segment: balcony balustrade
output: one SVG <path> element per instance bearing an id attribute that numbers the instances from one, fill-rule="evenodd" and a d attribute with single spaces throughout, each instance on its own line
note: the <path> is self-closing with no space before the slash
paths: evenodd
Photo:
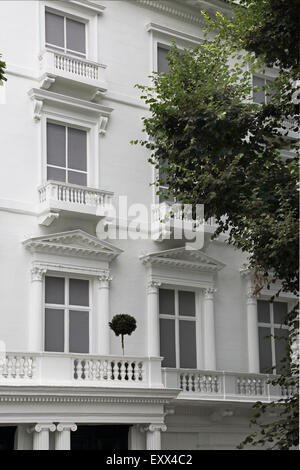
<path id="1" fill-rule="evenodd" d="M 112 192 L 61 182 L 49 181 L 38 189 L 39 195 L 39 203 L 38 212 L 40 216 L 39 223 L 43 225 L 49 225 L 54 219 L 58 217 L 60 213 L 69 213 L 86 215 L 87 216 L 104 217 L 105 213 L 105 210 L 112 202 L 113 193 Z"/>
<path id="2" fill-rule="evenodd" d="M 90 355 L 46 352 L 42 353 L 33 353 L 11 352 L 0 357 L 0 386 L 7 385 L 11 386 L 30 385 L 76 386 L 81 387 L 91 386 L 106 387 L 152 388 L 162 387 L 161 376 L 161 358 L 147 358 L 108 356 L 107 357 Z"/>
<path id="3" fill-rule="evenodd" d="M 84 58 L 72 56 L 61 52 L 46 50 L 40 55 L 41 67 L 41 84 L 42 88 L 47 89 L 58 79 L 65 79 L 75 83 L 85 85 L 96 93 L 97 89 L 102 92 L 107 90 L 107 86 L 104 77 L 105 66 Z"/>
<path id="4" fill-rule="evenodd" d="M 274 386 L 268 382 L 275 376 L 263 374 L 254 374 L 219 371 L 207 371 L 163 368 L 163 382 L 166 387 L 175 388 L 180 388 L 181 392 L 178 399 L 213 400 L 244 401 L 254 402 L 259 400 L 265 402 L 269 402 L 291 394 L 295 391 L 293 387 L 286 388 L 278 386 Z"/>

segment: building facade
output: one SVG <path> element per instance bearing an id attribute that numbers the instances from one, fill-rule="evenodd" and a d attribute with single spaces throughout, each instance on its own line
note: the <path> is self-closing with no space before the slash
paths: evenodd
<path id="1" fill-rule="evenodd" d="M 166 53 L 174 37 L 179 47 L 193 47 L 203 39 L 203 28 L 198 1 L 138 1 L 42 0 L 38 1 L 2 1 L 0 7 L 0 45 L 7 68 L 0 107 L 2 164 L 0 192 L 0 346 L 0 449 L 189 449 L 234 449 L 248 432 L 252 404 L 258 400 L 268 402 L 286 392 L 268 385 L 265 371 L 280 360 L 283 346 L 269 334 L 288 332 L 281 327 L 282 316 L 296 300 L 290 295 L 281 296 L 273 305 L 269 301 L 272 291 L 263 292 L 258 301 L 253 295 L 251 273 L 244 268 L 247 257 L 226 244 L 223 236 L 212 242 L 213 222 L 205 224 L 203 247 L 191 249 L 185 240 L 174 238 L 179 220 L 166 225 L 161 216 L 166 206 L 159 203 L 154 186 L 155 172 L 146 149 L 130 145 L 130 140 L 141 138 L 142 118 L 148 113 L 134 84 L 148 84 L 151 71 L 167 72 Z M 133 315 L 137 321 L 137 330 L 125 340 L 125 356 L 121 352 L 120 339 L 108 328 L 110 319 L 119 312 Z M 135 228 L 136 204 L 146 207 L 151 215 L 149 225 L 146 213 L 138 232 Z M 227 10 L 224 1 L 202 1 L 204 8 Z M 115 216 L 108 216 L 106 209 L 111 202 L 116 208 Z"/>

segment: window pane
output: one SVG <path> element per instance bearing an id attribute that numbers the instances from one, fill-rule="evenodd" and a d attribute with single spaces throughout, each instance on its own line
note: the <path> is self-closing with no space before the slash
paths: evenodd
<path id="1" fill-rule="evenodd" d="M 85 42 L 85 24 L 68 18 L 66 20 L 66 33 L 67 49 L 72 51 L 76 51 L 85 54 L 86 49 Z"/>
<path id="2" fill-rule="evenodd" d="M 195 316 L 195 294 L 194 292 L 184 291 L 179 291 L 179 315 L 188 316 Z"/>
<path id="3" fill-rule="evenodd" d="M 89 353 L 89 312 L 77 311 L 69 310 L 69 351 L 76 353 Z"/>
<path id="4" fill-rule="evenodd" d="M 175 303 L 174 294 L 175 294 L 174 290 L 166 289 L 159 289 L 159 313 L 161 314 L 165 314 L 174 315 L 175 313 Z"/>
<path id="5" fill-rule="evenodd" d="M 48 165 L 47 170 L 47 178 L 48 182 L 50 180 L 65 182 L 66 182 L 66 170 L 50 167 Z"/>
<path id="6" fill-rule="evenodd" d="M 270 323 L 270 304 L 268 301 L 262 300 L 258 300 L 257 302 L 258 318 L 258 322 L 269 323 Z"/>
<path id="7" fill-rule="evenodd" d="M 160 319 L 160 355 L 164 358 L 162 362 L 162 367 L 176 367 L 175 331 L 175 321 L 171 319 Z"/>
<path id="8" fill-rule="evenodd" d="M 49 309 L 45 309 L 45 351 L 64 352 L 64 310 L 60 309 L 61 310 Z"/>
<path id="9" fill-rule="evenodd" d="M 66 142 L 65 127 L 63 126 L 51 123 L 47 123 L 47 163 L 53 165 L 64 167 L 66 166 Z"/>
<path id="10" fill-rule="evenodd" d="M 282 324 L 287 313 L 287 310 L 288 304 L 284 302 L 274 302 L 273 305 L 274 319 L 274 323 L 281 324 Z"/>
<path id="11" fill-rule="evenodd" d="M 288 329 L 276 329 L 274 330 L 275 338 L 275 346 L 276 368 L 276 372 L 277 374 L 281 374 L 283 373 L 285 368 L 287 367 L 288 363 L 287 361 L 281 362 L 286 356 L 287 354 Z"/>
<path id="12" fill-rule="evenodd" d="M 45 281 L 45 303 L 50 304 L 57 304 L 64 305 L 64 299 L 65 279 L 63 278 L 46 276 Z"/>
<path id="13" fill-rule="evenodd" d="M 69 284 L 69 304 L 72 305 L 89 306 L 89 281 L 87 280 L 75 279 L 70 279 Z"/>
<path id="14" fill-rule="evenodd" d="M 180 359 L 180 368 L 197 368 L 196 357 L 196 338 L 195 321 L 188 321 L 180 320 L 179 323 Z"/>
<path id="15" fill-rule="evenodd" d="M 270 328 L 259 327 L 259 348 L 260 368 L 260 372 L 263 373 L 272 373 L 271 366 L 272 368 L 271 338 L 270 335 L 271 333 Z"/>
<path id="16" fill-rule="evenodd" d="M 168 55 L 169 50 L 168 48 L 158 47 L 157 51 L 158 61 L 157 68 L 159 73 L 169 73 L 169 66 L 167 58 L 167 53 Z"/>
<path id="17" fill-rule="evenodd" d="M 64 48 L 64 18 L 61 16 L 52 13 L 46 12 L 45 18 L 46 38 L 46 43 L 52 44 Z"/>
<path id="18" fill-rule="evenodd" d="M 265 85 L 265 80 L 261 78 L 253 76 L 253 88 L 257 87 L 260 88 L 256 91 L 257 92 L 253 91 L 253 101 L 256 103 L 265 103 L 265 90 L 264 92 L 261 88 Z"/>
<path id="19" fill-rule="evenodd" d="M 72 128 L 68 128 L 68 168 L 78 170 L 87 171 L 87 136 L 86 132 L 78 129 Z"/>
<path id="20" fill-rule="evenodd" d="M 76 185 L 86 186 L 87 184 L 87 175 L 84 173 L 80 173 L 76 172 L 68 171 L 68 182 L 72 184 L 78 184 Z"/>

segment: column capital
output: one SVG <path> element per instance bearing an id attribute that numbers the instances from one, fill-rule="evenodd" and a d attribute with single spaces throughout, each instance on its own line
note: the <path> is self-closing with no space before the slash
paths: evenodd
<path id="1" fill-rule="evenodd" d="M 257 298 L 254 294 L 254 290 L 252 287 L 248 289 L 247 294 L 247 302 L 248 306 L 250 304 L 254 304 L 254 306 L 257 302 Z"/>
<path id="2" fill-rule="evenodd" d="M 43 277 L 47 270 L 46 268 L 40 265 L 36 265 L 31 268 L 31 281 L 42 281 L 43 279 Z"/>
<path id="3" fill-rule="evenodd" d="M 167 430 L 167 426 L 166 425 L 162 423 L 161 424 L 157 423 L 159 424 L 151 424 L 143 426 L 140 427 L 140 431 L 143 432 L 150 432 L 152 433 L 156 431 L 163 432 L 164 432 Z"/>
<path id="4" fill-rule="evenodd" d="M 74 423 L 59 423 L 58 425 L 57 423 L 56 430 L 59 432 L 67 431 L 71 431 L 75 432 L 77 429 L 77 425 Z"/>
<path id="5" fill-rule="evenodd" d="M 147 292 L 150 293 L 158 293 L 158 290 L 161 285 L 161 281 L 151 280 L 148 283 L 147 288 Z"/>
<path id="6" fill-rule="evenodd" d="M 39 433 L 43 431 L 47 431 L 54 432 L 56 429 L 56 425 L 52 423 L 38 423 L 27 429 L 27 432 L 30 433 L 36 432 Z"/>
<path id="7" fill-rule="evenodd" d="M 214 287 L 208 287 L 204 289 L 204 298 L 207 300 L 212 300 L 214 297 L 214 295 L 217 291 L 218 290 Z"/>
<path id="8" fill-rule="evenodd" d="M 98 276 L 99 288 L 109 288 L 109 284 L 112 280 L 113 279 L 111 275 L 110 271 L 105 271 Z"/>

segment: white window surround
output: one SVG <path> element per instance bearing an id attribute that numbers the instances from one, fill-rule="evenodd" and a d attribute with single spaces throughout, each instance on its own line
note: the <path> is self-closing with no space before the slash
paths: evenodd
<path id="1" fill-rule="evenodd" d="M 43 351 L 44 329 L 44 275 L 57 276 L 67 276 L 89 280 L 91 289 L 90 316 L 90 353 L 108 355 L 109 351 L 109 339 L 110 335 L 108 326 L 109 316 L 109 284 L 112 279 L 110 272 L 110 262 L 123 251 L 109 243 L 102 241 L 91 235 L 81 230 L 70 231 L 30 238 L 23 242 L 24 247 L 31 253 L 31 275 L 30 294 L 31 302 L 29 312 L 29 328 L 28 351 Z"/>
<path id="2" fill-rule="evenodd" d="M 36 89 L 30 89 L 29 95 L 33 102 L 34 108 L 34 119 L 39 125 L 40 138 L 39 139 L 39 154 L 41 157 L 39 161 L 40 166 L 39 171 L 39 186 L 43 184 L 47 181 L 47 137 L 46 133 L 47 121 L 58 124 L 69 126 L 83 130 L 87 132 L 87 187 L 100 188 L 99 161 L 99 134 L 105 134 L 109 117 L 113 109 L 99 104 L 89 102 L 68 96 L 59 94 L 44 90 Z"/>
<path id="3" fill-rule="evenodd" d="M 204 253 L 200 250 L 187 250 L 184 247 L 141 255 L 140 259 L 147 269 L 148 287 L 147 293 L 148 301 L 148 311 L 147 315 L 148 327 L 148 353 L 151 357 L 159 355 L 159 313 L 158 302 L 159 288 L 179 288 L 182 290 L 192 290 L 195 292 L 196 310 L 196 334 L 197 356 L 197 368 L 202 369 L 215 370 L 216 366 L 214 310 L 215 277 L 216 273 L 226 265 L 212 258 Z"/>
<path id="4" fill-rule="evenodd" d="M 98 38 L 98 16 L 104 12 L 105 7 L 91 2 L 87 0 L 61 1 L 44 0 L 39 2 L 39 13 L 40 35 L 40 50 L 41 52 L 45 50 L 45 11 L 46 11 L 63 16 L 82 22 L 86 24 L 86 58 L 99 63 Z"/>

